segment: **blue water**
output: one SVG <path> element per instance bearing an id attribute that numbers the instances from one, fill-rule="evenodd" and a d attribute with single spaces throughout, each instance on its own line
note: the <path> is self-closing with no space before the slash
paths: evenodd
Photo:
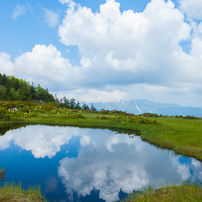
<path id="1" fill-rule="evenodd" d="M 20 181 L 25 189 L 30 185 L 34 186 L 39 185 L 45 198 L 50 201 L 56 200 L 57 201 L 116 201 L 126 196 L 126 194 L 138 189 L 148 187 L 148 185 L 153 185 L 157 188 L 166 183 L 173 184 L 181 183 L 185 181 L 196 182 L 202 182 L 202 167 L 200 162 L 192 158 L 176 155 L 171 151 L 161 149 L 142 141 L 140 137 L 136 137 L 132 138 L 125 134 L 118 134 L 109 130 L 97 129 L 87 129 L 72 127 L 67 127 L 45 126 L 37 125 L 39 126 L 30 126 L 10 131 L 0 137 L 0 167 L 6 168 L 7 181 L 16 183 Z"/>

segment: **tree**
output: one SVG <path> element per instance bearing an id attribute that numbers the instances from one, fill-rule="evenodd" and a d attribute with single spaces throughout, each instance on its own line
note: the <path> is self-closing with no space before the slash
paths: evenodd
<path id="1" fill-rule="evenodd" d="M 70 101 L 65 97 L 63 97 L 64 106 L 68 108 L 70 108 Z"/>
<path id="2" fill-rule="evenodd" d="M 41 100 L 46 102 L 50 102 L 55 100 L 54 99 L 53 95 L 52 95 L 48 93 L 48 89 L 45 90 L 44 88 L 40 87 L 40 86 L 39 84 L 36 88 L 36 92 L 35 95 L 37 100 Z"/>
<path id="3" fill-rule="evenodd" d="M 73 109 L 74 109 L 76 104 L 76 100 L 73 98 L 71 99 L 70 100 L 70 108 Z"/>
<path id="4" fill-rule="evenodd" d="M 35 100 L 41 100 L 46 102 L 50 102 L 54 101 L 54 99 L 53 95 L 48 92 L 48 89 L 46 89 L 46 90 L 38 85 L 37 88 L 35 87 L 33 83 L 30 85 L 31 84 L 21 79 L 18 79 L 13 76 L 7 76 L 4 74 L 0 74 L 0 99 L 3 100 L 22 100 L 24 101 L 37 99 Z"/>
<path id="5" fill-rule="evenodd" d="M 79 102 L 79 100 L 76 104 L 75 108 L 79 110 L 80 108 L 81 110 L 81 107 Z"/>
<path id="6" fill-rule="evenodd" d="M 26 101 L 27 101 L 29 96 L 29 92 L 27 88 L 24 86 L 20 88 L 19 91 L 19 95 L 21 99 L 21 100 Z"/>
<path id="7" fill-rule="evenodd" d="M 31 100 L 36 99 L 35 93 L 36 95 L 36 88 L 34 87 L 34 83 L 32 83 L 32 84 L 29 88 L 30 98 Z"/>
<path id="8" fill-rule="evenodd" d="M 82 106 L 82 109 L 85 110 L 90 110 L 89 106 L 84 103 Z"/>
<path id="9" fill-rule="evenodd" d="M 2 76 L 1 74 L 0 81 L 0 85 L 4 85 L 5 86 L 7 84 L 8 80 L 7 76 L 4 74 Z"/>
<path id="10" fill-rule="evenodd" d="M 0 100 L 4 100 L 5 98 L 6 89 L 5 86 L 1 85 L 0 86 Z"/>
<path id="11" fill-rule="evenodd" d="M 92 102 L 91 105 L 90 110 L 92 111 L 96 111 L 96 109 L 93 104 Z"/>
<path id="12" fill-rule="evenodd" d="M 20 98 L 19 90 L 17 91 L 13 88 L 11 88 L 10 91 L 12 98 L 12 100 L 19 100 Z"/>

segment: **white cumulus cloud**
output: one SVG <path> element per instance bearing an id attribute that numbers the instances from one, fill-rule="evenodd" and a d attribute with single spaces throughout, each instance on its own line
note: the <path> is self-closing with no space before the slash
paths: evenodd
<path id="1" fill-rule="evenodd" d="M 91 71 L 93 76 L 96 74 L 100 76 L 96 79 L 100 86 L 104 83 L 112 84 L 116 84 L 120 82 L 127 83 L 134 83 L 143 82 L 150 83 L 163 81 L 165 83 L 171 79 L 171 75 L 177 74 L 179 70 L 178 59 L 175 54 L 183 55 L 179 42 L 190 37 L 191 26 L 184 21 L 184 16 L 174 5 L 171 1 L 166 2 L 159 0 L 154 0 L 148 4 L 145 10 L 140 13 L 135 13 L 130 10 L 124 11 L 122 14 L 119 8 L 120 4 L 113 0 L 109 0 L 104 4 L 100 6 L 100 12 L 93 13 L 89 8 L 78 6 L 78 9 L 73 11 L 71 9 L 67 10 L 67 14 L 62 23 L 59 29 L 59 35 L 63 44 L 68 45 L 77 45 L 82 56 L 88 58 L 91 62 L 84 74 L 87 77 Z"/>
<path id="2" fill-rule="evenodd" d="M 187 17 L 199 20 L 202 20 L 202 1 L 200 0 L 180 0 L 180 8 L 187 16 Z"/>
<path id="3" fill-rule="evenodd" d="M 89 8 L 78 5 L 78 9 L 68 9 L 62 24 L 59 28 L 59 34 L 61 42 L 67 46 L 72 45 L 77 45 L 83 58 L 88 58 L 87 69 L 82 72 L 84 85 L 88 84 L 90 86 L 103 87 L 107 85 L 117 85 L 117 89 L 120 84 L 126 85 L 133 85 L 146 84 L 152 86 L 160 86 L 165 89 L 170 88 L 170 90 L 175 86 L 183 91 L 183 84 L 194 87 L 188 93 L 192 93 L 196 83 L 201 87 L 202 73 L 201 65 L 202 65 L 201 57 L 202 51 L 201 52 L 200 26 L 193 26 L 185 21 L 185 17 L 181 10 L 177 9 L 172 1 L 152 0 L 147 6 L 143 12 L 137 13 L 131 10 L 127 10 L 123 12 L 120 11 L 120 4 L 113 0 L 109 0 L 100 6 L 100 11 L 95 13 Z M 180 42 L 187 40 L 191 41 L 191 50 L 190 54 L 183 51 Z M 199 92 L 194 95 L 200 96 Z"/>
<path id="4" fill-rule="evenodd" d="M 26 78 L 29 80 L 51 88 L 51 89 L 58 88 L 59 85 L 70 85 L 72 80 L 72 86 L 74 83 L 74 78 L 76 81 L 78 76 L 76 68 L 73 68 L 68 59 L 66 59 L 61 56 L 61 52 L 59 51 L 52 45 L 47 46 L 43 45 L 35 45 L 31 52 L 27 52 L 16 58 L 14 64 L 16 69 L 18 73 L 21 77 Z"/>
<path id="5" fill-rule="evenodd" d="M 112 100 L 121 98 L 126 95 L 128 97 L 138 97 L 138 93 L 144 97 L 148 97 L 144 87 L 141 91 L 140 86 L 154 88 L 153 93 L 149 99 L 154 100 L 157 96 L 160 102 L 169 99 L 172 103 L 179 99 L 178 103 L 185 102 L 190 105 L 196 105 L 196 101 L 201 98 L 201 91 L 199 90 L 202 85 L 202 36 L 201 38 L 202 28 L 201 23 L 190 23 L 185 20 L 185 13 L 188 17 L 183 5 L 189 5 L 190 1 L 186 0 L 180 1 L 180 8 L 176 8 L 171 0 L 166 1 L 162 0 L 152 0 L 147 5 L 143 12 L 135 12 L 132 10 L 126 10 L 121 12 L 119 3 L 114 0 L 107 0 L 104 4 L 100 5 L 99 11 L 94 12 L 89 8 L 80 5 L 71 0 L 60 0 L 61 4 L 68 4 L 66 14 L 59 28 L 58 33 L 61 41 L 69 50 L 69 46 L 77 46 L 81 57 L 80 63 L 77 67 L 72 65 L 69 59 L 62 57 L 61 53 L 57 48 L 52 45 L 36 45 L 30 52 L 24 53 L 20 56 L 16 58 L 14 63 L 10 60 L 9 55 L 5 56 L 5 52 L 0 54 L 0 61 L 3 65 L 0 68 L 5 72 L 13 73 L 21 78 L 34 82 L 48 88 L 52 91 L 67 91 L 74 96 L 80 94 L 77 92 L 84 90 L 92 98 L 104 97 L 102 99 Z M 56 13 L 49 10 L 45 10 L 47 23 L 54 27 L 58 22 L 58 17 Z M 185 41 L 190 43 L 190 52 L 185 52 L 180 44 Z M 192 6 L 200 8 L 201 3 L 195 0 Z M 181 98 L 176 99 L 176 91 L 181 92 Z M 192 101 L 188 102 L 188 99 L 184 99 L 185 96 L 192 97 Z M 81 101 L 86 99 L 84 92 Z M 8 64 L 9 69 L 4 68 Z M 140 89 L 139 93 L 136 89 Z"/>
<path id="6" fill-rule="evenodd" d="M 0 73 L 3 74 L 11 75 L 14 74 L 14 66 L 12 62 L 11 63 L 11 59 L 9 55 L 5 53 L 1 52 L 0 55 Z"/>

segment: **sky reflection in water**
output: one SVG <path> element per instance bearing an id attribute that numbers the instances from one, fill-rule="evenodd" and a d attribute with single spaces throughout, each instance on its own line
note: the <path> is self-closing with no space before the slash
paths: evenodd
<path id="1" fill-rule="evenodd" d="M 116 134 L 110 130 L 92 129 L 83 129 L 72 127 L 31 126 L 26 127 L 7 132 L 4 136 L 0 136 L 0 166 L 5 168 L 7 171 L 8 180 L 17 182 L 21 181 L 23 186 L 40 184 L 46 198 L 52 200 L 63 201 L 74 200 L 77 195 L 77 199 L 80 195 L 83 201 L 98 201 L 102 199 L 106 201 L 115 201 L 119 199 L 120 189 L 125 193 L 152 185 L 160 186 L 164 183 L 175 184 L 191 179 L 193 181 L 197 180 L 202 181 L 202 170 L 201 163 L 191 158 L 186 158 L 182 156 L 175 156 L 173 152 L 156 148 L 148 143 L 143 141 L 138 137 L 131 138 L 127 135 Z"/>

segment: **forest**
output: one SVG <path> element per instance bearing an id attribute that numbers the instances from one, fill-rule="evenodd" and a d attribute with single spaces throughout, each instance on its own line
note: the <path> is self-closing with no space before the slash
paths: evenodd
<path id="1" fill-rule="evenodd" d="M 47 103 L 52 102 L 54 102 L 56 106 L 61 107 L 63 107 L 71 109 L 82 109 L 86 110 L 97 111 L 96 110 L 92 103 L 90 107 L 86 104 L 85 103 L 81 106 L 80 102 L 75 100 L 74 98 L 68 99 L 65 97 L 58 99 L 59 98 L 53 96 L 48 90 L 43 88 L 39 85 L 36 86 L 34 83 L 30 84 L 31 83 L 24 81 L 26 80 L 19 79 L 13 76 L 9 76 L 0 73 L 0 100 L 3 101 L 35 101 Z"/>
<path id="2" fill-rule="evenodd" d="M 16 78 L 13 76 L 8 76 L 4 74 L 0 74 L 0 100 L 5 100 L 14 101 L 19 100 L 24 101 L 39 100 L 46 102 L 50 102 L 54 101 L 54 99 L 53 95 L 48 92 L 48 89 L 43 89 L 45 88 L 40 87 L 40 85 L 35 86 L 33 82 L 31 86 L 28 82 L 27 82 L 21 79 Z"/>

